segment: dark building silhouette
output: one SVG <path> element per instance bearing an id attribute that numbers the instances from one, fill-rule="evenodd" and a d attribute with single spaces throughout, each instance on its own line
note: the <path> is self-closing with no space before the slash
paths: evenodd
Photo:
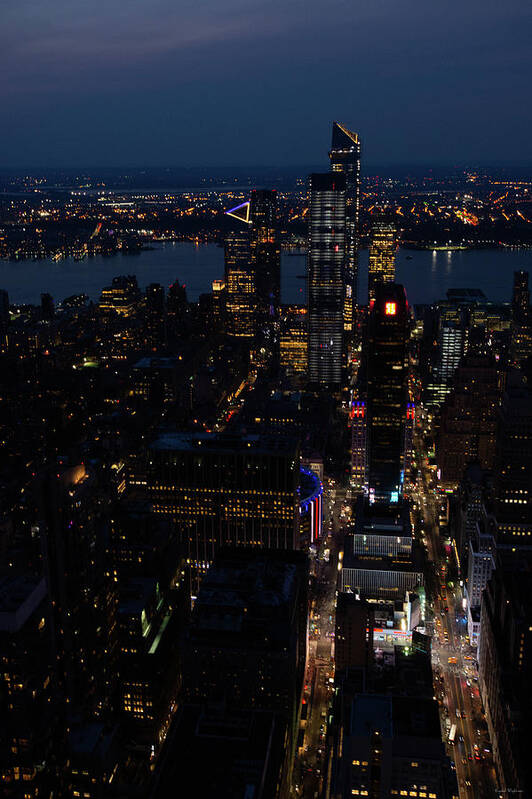
<path id="1" fill-rule="evenodd" d="M 532 355 L 532 314 L 530 308 L 529 273 L 523 270 L 514 272 L 514 279 L 512 301 L 512 329 L 511 354 L 513 361 L 517 364 L 524 364 Z"/>
<path id="2" fill-rule="evenodd" d="M 263 325 L 268 329 L 278 317 L 280 306 L 280 247 L 278 239 L 277 220 L 277 194 L 275 190 L 255 190 L 251 193 L 250 208 L 250 247 L 251 265 L 254 272 L 257 308 L 256 310 Z"/>
<path id="3" fill-rule="evenodd" d="M 52 630 L 58 680 L 65 704 L 63 710 L 67 717 L 78 716 L 84 719 L 106 719 L 112 710 L 115 686 L 117 645 L 116 632 L 117 591 L 106 564 L 107 537 L 105 490 L 99 486 L 96 474 L 81 464 L 74 466 L 57 466 L 57 471 L 49 471 L 42 483 L 43 522 L 41 526 L 46 580 L 49 598 L 52 604 Z"/>
<path id="4" fill-rule="evenodd" d="M 251 796 L 255 799 L 273 799 L 282 795 L 279 790 L 285 789 L 291 761 L 285 748 L 286 726 L 275 713 L 263 710 L 241 710 L 229 709 L 222 703 L 210 703 L 202 706 L 186 704 L 180 712 L 179 718 L 168 745 L 168 753 L 155 775 L 151 799 L 166 799 L 174 793 L 177 785 L 183 794 L 198 799 L 210 799 L 214 796 L 220 799 Z"/>
<path id="5" fill-rule="evenodd" d="M 497 774 L 497 786 L 502 791 L 519 793 L 527 797 L 532 792 L 532 772 L 527 746 L 529 721 L 532 710 L 529 687 L 532 676 L 532 566 L 529 556 L 515 558 L 511 553 L 509 557 L 499 557 L 496 569 L 483 594 L 478 655 L 479 671 L 479 687 L 493 749 L 493 758 Z"/>
<path id="6" fill-rule="evenodd" d="M 529 277 L 529 273 L 523 270 L 514 272 L 514 278 L 512 300 L 512 315 L 514 323 L 520 323 L 526 320 L 529 312 L 530 304 Z"/>
<path id="7" fill-rule="evenodd" d="M 439 433 L 437 459 L 441 472 L 441 479 L 446 483 L 454 485 L 460 481 L 467 465 L 477 461 L 482 469 L 490 469 L 494 466 L 497 416 L 497 410 L 500 398 L 499 376 L 495 359 L 490 355 L 479 356 L 472 354 L 463 357 L 453 379 L 452 389 L 445 401 L 441 411 L 441 420 Z"/>
<path id="8" fill-rule="evenodd" d="M 373 639 L 374 613 L 371 605 L 363 600 L 357 600 L 354 595 L 341 592 L 337 596 L 335 643 L 335 669 L 337 673 L 356 667 L 369 667 L 373 658 Z"/>
<path id="9" fill-rule="evenodd" d="M 0 662 L 2 666 L 0 678 L 0 783 L 4 797 L 41 796 L 50 788 L 50 771 L 36 770 L 36 764 L 50 761 L 56 733 L 56 709 L 52 702 L 55 688 L 54 665 L 52 658 L 50 616 L 45 580 L 28 574 L 12 573 L 0 577 Z"/>
<path id="10" fill-rule="evenodd" d="M 360 667 L 341 672 L 337 681 L 332 713 L 333 719 L 330 729 L 331 742 L 325 792 L 336 799 L 350 799 L 354 796 L 387 799 L 392 796 L 415 796 L 419 792 L 440 799 L 459 799 L 458 786 L 442 741 L 437 703 L 434 698 L 430 653 L 418 646 L 409 654 L 405 654 L 400 647 L 395 647 L 392 667 L 380 674 L 378 680 L 374 671 Z"/>
<path id="11" fill-rule="evenodd" d="M 48 293 L 41 293 L 41 313 L 42 319 L 46 321 L 50 321 L 54 318 L 55 314 L 55 307 L 53 297 Z"/>
<path id="12" fill-rule="evenodd" d="M 509 372 L 506 388 L 498 414 L 497 427 L 497 444 L 494 486 L 495 500 L 495 512 L 498 528 L 498 545 L 522 548 L 532 546 L 532 391 L 518 370 Z"/>
<path id="13" fill-rule="evenodd" d="M 396 284 L 386 284 L 377 286 L 375 300 L 370 310 L 365 358 L 367 379 L 368 459 L 369 498 L 381 501 L 397 501 L 402 491 L 404 472 L 404 449 L 407 400 L 409 323 L 408 306 L 404 287 Z"/>
<path id="14" fill-rule="evenodd" d="M 4 290 L 0 290 L 0 353 L 7 351 L 8 343 L 9 310 L 9 299 L 8 292 Z"/>
<path id="15" fill-rule="evenodd" d="M 146 289 L 146 319 L 147 341 L 149 347 L 153 349 L 157 349 L 163 346 L 166 342 L 166 309 L 165 292 L 164 287 L 157 283 L 150 283 Z"/>
<path id="16" fill-rule="evenodd" d="M 308 598 L 308 562 L 304 553 L 265 550 L 261 552 L 239 549 L 219 551 L 213 566 L 203 581 L 193 612 L 185 653 L 184 687 L 187 702 L 201 706 L 214 701 L 223 701 L 229 711 L 243 711 L 261 710 L 274 714 L 285 730 L 284 737 L 288 766 L 292 759 L 296 743 L 306 658 Z"/>

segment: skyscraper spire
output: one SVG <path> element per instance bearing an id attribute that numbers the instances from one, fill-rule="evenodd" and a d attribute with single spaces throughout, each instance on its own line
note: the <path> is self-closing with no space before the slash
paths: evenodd
<path id="1" fill-rule="evenodd" d="M 346 221 L 345 254 L 343 274 L 344 297 L 343 302 L 344 350 L 344 365 L 347 361 L 347 352 L 353 335 L 354 325 L 354 311 L 357 301 L 359 228 L 360 186 L 360 155 L 361 149 L 359 135 L 335 120 L 332 127 L 332 136 L 331 149 L 329 153 L 331 171 L 344 173 L 346 180 Z"/>

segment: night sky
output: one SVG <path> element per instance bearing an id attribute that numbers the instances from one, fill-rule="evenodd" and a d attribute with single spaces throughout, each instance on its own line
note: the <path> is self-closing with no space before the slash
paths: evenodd
<path id="1" fill-rule="evenodd" d="M 0 166 L 218 166 L 315 164 L 326 160 L 331 120 L 338 119 L 362 134 L 365 164 L 532 162 L 530 82 L 531 78 L 532 4 L 524 0 L 223 0 L 4 0 L 0 14 L 0 132 Z"/>

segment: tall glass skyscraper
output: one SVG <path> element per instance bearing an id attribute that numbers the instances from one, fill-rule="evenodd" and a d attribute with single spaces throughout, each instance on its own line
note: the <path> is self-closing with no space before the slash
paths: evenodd
<path id="1" fill-rule="evenodd" d="M 402 492 L 404 461 L 405 427 L 407 412 L 409 317 L 406 294 L 403 286 L 395 284 L 377 285 L 375 299 L 370 312 L 366 354 L 368 433 L 368 477 L 370 501 L 397 502 Z"/>
<path id="2" fill-rule="evenodd" d="M 346 176 L 335 172 L 321 174 L 317 173 L 310 175 L 309 239 L 307 268 L 308 272 L 309 351 L 309 379 L 311 384 L 340 388 L 342 368 L 344 277 L 346 226 Z"/>
<path id="3" fill-rule="evenodd" d="M 360 191 L 360 161 L 361 147 L 359 135 L 351 131 L 338 122 L 333 122 L 331 150 L 329 154 L 331 170 L 335 173 L 342 172 L 346 177 L 346 234 L 345 238 L 344 289 L 343 322 L 347 341 L 351 337 L 354 321 L 354 312 L 357 302 L 358 268 Z"/>
<path id="4" fill-rule="evenodd" d="M 376 220 L 372 226 L 371 241 L 369 252 L 368 291 L 370 302 L 375 299 L 376 285 L 384 283 L 392 283 L 395 279 L 395 259 L 397 246 L 396 229 L 394 223 L 384 220 Z"/>

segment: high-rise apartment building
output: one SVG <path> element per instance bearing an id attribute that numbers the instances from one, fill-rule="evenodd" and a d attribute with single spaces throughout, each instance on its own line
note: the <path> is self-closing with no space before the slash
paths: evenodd
<path id="1" fill-rule="evenodd" d="M 360 167 L 361 143 L 358 134 L 348 129 L 339 122 L 333 122 L 331 149 L 329 153 L 331 172 L 344 174 L 346 179 L 346 222 L 345 245 L 344 276 L 343 280 L 344 288 L 343 318 L 346 341 L 352 336 L 354 321 L 354 313 L 357 305 L 359 226 L 360 200 Z"/>
<path id="2" fill-rule="evenodd" d="M 334 172 L 323 174 L 313 173 L 310 178 L 310 209 L 309 218 L 308 277 L 307 283 L 309 322 L 309 380 L 311 384 L 340 388 L 342 371 L 344 276 L 346 224 L 346 176 Z"/>
<path id="3" fill-rule="evenodd" d="M 370 311 L 365 359 L 365 367 L 367 376 L 368 464 L 369 498 L 373 500 L 389 502 L 398 501 L 402 491 L 404 472 L 405 427 L 407 410 L 409 319 L 406 295 L 403 286 L 395 284 L 382 284 L 377 286 L 375 300 Z"/>
<path id="4" fill-rule="evenodd" d="M 368 284 L 368 292 L 370 304 L 376 297 L 376 287 L 380 284 L 393 283 L 395 279 L 395 261 L 397 246 L 397 238 L 396 227 L 392 222 L 384 220 L 377 220 L 372 224 L 371 239 L 369 251 Z"/>

